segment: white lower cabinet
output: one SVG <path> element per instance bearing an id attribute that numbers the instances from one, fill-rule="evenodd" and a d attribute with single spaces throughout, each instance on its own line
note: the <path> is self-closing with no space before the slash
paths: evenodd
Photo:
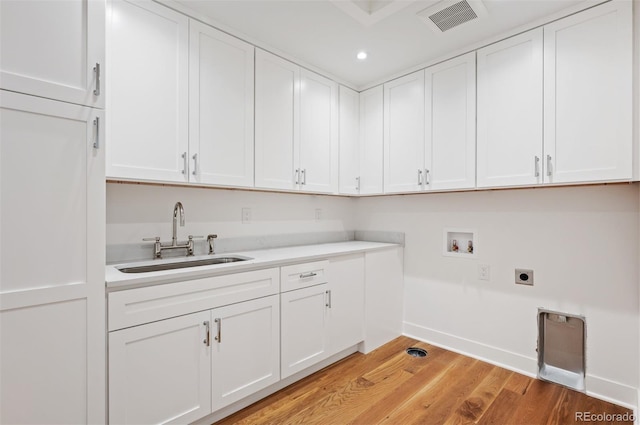
<path id="1" fill-rule="evenodd" d="M 211 311 L 210 331 L 212 383 L 212 407 L 214 411 L 239 400 L 280 380 L 280 308 L 278 295 L 271 296 L 218 308 Z"/>
<path id="2" fill-rule="evenodd" d="M 303 370 L 327 357 L 326 330 L 326 325 L 328 301 L 328 286 L 327 283 L 283 293 L 281 295 L 281 327 L 282 331 L 281 373 L 283 379 Z"/>
<path id="3" fill-rule="evenodd" d="M 207 344 L 207 324 L 210 320 L 210 311 L 204 311 L 109 333 L 109 423 L 117 424 L 187 423 L 211 413 L 211 349 Z"/>
<path id="4" fill-rule="evenodd" d="M 280 267 L 112 292 L 109 296 L 109 397 L 109 422 L 115 424 L 186 423 L 196 421 L 214 412 L 225 412 L 235 409 L 259 391 L 275 387 L 280 381 L 314 366 L 364 341 L 365 253 L 336 256 L 330 259 L 290 265 Z"/>
<path id="5" fill-rule="evenodd" d="M 330 278 L 329 285 L 327 317 L 328 346 L 327 351 L 329 356 L 337 353 L 363 341 L 364 335 L 364 301 L 365 279 L 365 263 L 363 254 L 357 254 L 337 258 L 330 261 Z"/>
<path id="6" fill-rule="evenodd" d="M 327 274 L 321 273 L 317 263 L 312 263 L 283 267 L 281 275 L 284 279 L 290 275 L 289 270 L 297 270 L 300 274 L 301 280 L 315 278 L 319 276 L 326 277 L 325 283 L 281 293 L 281 320 L 282 334 L 281 373 L 283 379 L 363 341 L 364 335 L 364 255 L 358 254 L 338 257 L 329 261 L 328 265 L 321 270 Z M 315 275 L 304 278 L 311 273 Z"/>

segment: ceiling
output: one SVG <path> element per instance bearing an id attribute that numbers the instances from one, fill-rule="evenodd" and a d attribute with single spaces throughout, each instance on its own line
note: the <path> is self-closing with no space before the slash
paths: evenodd
<path id="1" fill-rule="evenodd" d="M 568 8 L 592 5 L 594 0 L 483 0 L 487 15 L 466 23 L 440 34 L 436 33 L 415 14 L 440 2 L 434 0 L 176 0 L 181 4 L 207 17 L 213 24 L 266 48 L 271 48 L 327 73 L 358 89 L 365 88 L 413 67 L 433 61 L 453 52 L 505 33 Z M 356 53 L 362 50 L 369 54 L 365 61 L 356 60 Z"/>

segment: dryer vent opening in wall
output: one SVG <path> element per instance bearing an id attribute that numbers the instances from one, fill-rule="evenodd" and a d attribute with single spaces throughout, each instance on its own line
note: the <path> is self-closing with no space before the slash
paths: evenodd
<path id="1" fill-rule="evenodd" d="M 417 16 L 423 20 L 435 33 L 440 34 L 466 23 L 487 15 L 487 11 L 481 1 L 477 0 L 445 0 L 432 7 L 423 10 L 417 13 Z"/>
<path id="2" fill-rule="evenodd" d="M 585 343 L 586 329 L 584 317 L 538 309 L 538 326 L 539 330 L 538 343 L 538 364 L 539 370 L 538 375 L 540 379 L 560 384 L 578 391 L 585 392 Z"/>

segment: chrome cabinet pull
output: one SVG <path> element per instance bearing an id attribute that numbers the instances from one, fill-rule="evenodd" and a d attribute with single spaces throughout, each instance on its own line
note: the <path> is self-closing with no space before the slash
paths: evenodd
<path id="1" fill-rule="evenodd" d="M 309 272 L 307 273 L 303 273 L 299 275 L 300 280 L 301 279 L 313 277 L 317 276 L 317 273 L 313 272 Z"/>
<path id="2" fill-rule="evenodd" d="M 304 185 L 306 185 L 306 169 L 301 169 L 302 180 L 301 184 Z"/>
<path id="3" fill-rule="evenodd" d="M 217 324 L 217 335 L 214 339 L 219 343 L 221 343 L 221 318 L 217 318 L 213 321 Z"/>
<path id="4" fill-rule="evenodd" d="M 327 298 L 326 307 L 331 308 L 332 308 L 332 303 L 331 290 L 327 290 L 326 292 Z"/>
<path id="5" fill-rule="evenodd" d="M 552 157 L 549 155 L 547 155 L 547 176 L 551 176 L 552 174 L 551 163 Z"/>
<path id="6" fill-rule="evenodd" d="M 422 175 L 423 171 L 420 169 L 418 169 L 418 184 L 420 187 L 423 183 L 422 182 Z"/>
<path id="7" fill-rule="evenodd" d="M 96 117 L 93 121 L 93 125 L 95 128 L 95 140 L 94 138 L 93 148 L 98 149 L 99 149 L 100 145 L 99 135 L 100 133 L 100 128 L 99 117 Z"/>
<path id="8" fill-rule="evenodd" d="M 93 71 L 95 75 L 95 88 L 92 93 L 96 96 L 100 96 L 101 92 L 101 88 L 100 79 L 101 76 L 100 63 L 96 63 L 95 68 L 94 66 Z"/>
<path id="9" fill-rule="evenodd" d="M 183 167 L 182 174 L 185 175 L 187 174 L 187 169 L 188 165 L 187 162 L 187 154 L 185 151 L 181 156 L 181 157 L 183 160 Z"/>
<path id="10" fill-rule="evenodd" d="M 299 181 L 299 179 L 300 169 L 295 169 L 295 183 L 296 185 L 300 184 Z"/>
<path id="11" fill-rule="evenodd" d="M 210 325 L 209 321 L 202 322 L 205 327 L 206 331 L 205 340 L 204 338 L 203 342 L 208 348 L 210 345 Z"/>
<path id="12" fill-rule="evenodd" d="M 539 168 L 540 158 L 537 156 L 535 156 L 535 173 L 535 177 L 539 177 L 540 176 L 540 172 Z"/>
<path id="13" fill-rule="evenodd" d="M 430 184 L 430 180 L 429 175 L 430 177 L 430 171 L 429 169 L 425 169 L 425 184 L 428 185 Z"/>
<path id="14" fill-rule="evenodd" d="M 356 190 L 359 194 L 360 190 L 360 177 L 356 177 Z"/>
<path id="15" fill-rule="evenodd" d="M 197 153 L 193 155 L 192 158 L 194 162 L 194 168 L 192 172 L 192 175 L 196 176 L 197 175 L 198 165 L 198 160 L 197 158 L 198 154 Z"/>

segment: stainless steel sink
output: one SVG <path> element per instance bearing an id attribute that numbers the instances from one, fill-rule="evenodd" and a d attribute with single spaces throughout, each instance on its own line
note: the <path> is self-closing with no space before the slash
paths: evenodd
<path id="1" fill-rule="evenodd" d="M 226 257 L 222 257 L 208 258 L 196 260 L 153 264 L 137 266 L 122 266 L 116 268 L 123 273 L 140 273 L 160 271 L 194 267 L 201 266 L 223 264 L 249 260 L 252 259 L 247 257 L 230 256 Z"/>

